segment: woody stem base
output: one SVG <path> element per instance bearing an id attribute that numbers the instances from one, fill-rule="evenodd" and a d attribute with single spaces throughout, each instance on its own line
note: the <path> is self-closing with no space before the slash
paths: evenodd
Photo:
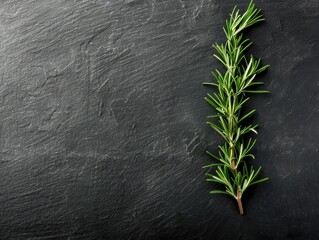
<path id="1" fill-rule="evenodd" d="M 241 195 L 239 191 L 237 189 L 237 195 L 236 199 L 238 206 L 240 214 L 243 215 L 244 213 L 243 207 L 241 199 Z"/>

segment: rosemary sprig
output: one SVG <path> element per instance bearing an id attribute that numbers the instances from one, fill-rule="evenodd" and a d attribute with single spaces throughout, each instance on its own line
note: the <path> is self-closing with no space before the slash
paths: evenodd
<path id="1" fill-rule="evenodd" d="M 245 125 L 245 120 L 255 113 L 255 109 L 243 114 L 242 109 L 245 104 L 249 99 L 246 93 L 268 93 L 268 91 L 254 89 L 254 87 L 264 83 L 255 81 L 256 75 L 266 70 L 270 65 L 261 66 L 261 59 L 255 59 L 252 55 L 249 57 L 245 56 L 245 50 L 253 43 L 248 39 L 243 38 L 243 30 L 259 22 L 264 20 L 260 9 L 256 9 L 255 4 L 251 1 L 246 11 L 242 15 L 235 5 L 228 21 L 226 19 L 226 25 L 223 29 L 227 38 L 226 43 L 212 45 L 217 52 L 214 56 L 223 64 L 226 69 L 224 74 L 216 69 L 211 72 L 217 82 L 208 82 L 203 84 L 215 86 L 218 90 L 204 98 L 215 110 L 217 114 L 207 117 L 217 120 L 207 122 L 214 130 L 222 136 L 225 141 L 224 145 L 220 145 L 218 155 L 206 152 L 218 162 L 203 167 L 216 167 L 215 173 L 206 173 L 207 181 L 219 183 L 224 185 L 224 189 L 211 191 L 212 194 L 226 194 L 235 198 L 238 204 L 240 214 L 244 213 L 241 199 L 246 189 L 255 184 L 268 180 L 268 178 L 256 179 L 262 167 L 255 170 L 245 162 L 245 158 L 255 158 L 251 151 L 257 141 L 250 138 L 246 139 L 245 135 L 251 132 L 257 134 L 257 129 L 258 125 Z"/>

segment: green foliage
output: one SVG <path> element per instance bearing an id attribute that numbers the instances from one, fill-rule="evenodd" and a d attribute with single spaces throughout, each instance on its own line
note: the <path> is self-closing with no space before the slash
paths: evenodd
<path id="1" fill-rule="evenodd" d="M 261 59 L 255 59 L 252 55 L 248 57 L 245 54 L 245 50 L 253 43 L 248 39 L 243 39 L 243 30 L 259 22 L 264 20 L 260 9 L 256 9 L 255 4 L 251 1 L 247 9 L 242 15 L 235 5 L 229 20 L 226 20 L 226 26 L 223 28 L 227 39 L 225 44 L 214 44 L 213 46 L 218 53 L 213 55 L 219 60 L 226 69 L 223 73 L 216 69 L 212 72 L 215 82 L 209 82 L 203 84 L 214 86 L 217 90 L 212 94 L 207 94 L 206 100 L 216 111 L 215 115 L 207 116 L 211 120 L 207 122 L 225 141 L 224 145 L 220 145 L 218 155 L 207 152 L 217 162 L 203 167 L 216 167 L 215 173 L 207 173 L 207 181 L 218 183 L 224 185 L 224 190 L 214 190 L 209 193 L 216 194 L 226 194 L 232 196 L 237 200 L 241 214 L 243 214 L 241 199 L 243 194 L 247 188 L 255 184 L 268 180 L 268 178 L 256 179 L 261 167 L 254 171 L 253 166 L 248 167 L 244 159 L 251 158 L 255 158 L 252 151 L 256 141 L 251 138 L 247 139 L 247 133 L 253 133 L 257 134 L 257 129 L 258 125 L 245 125 L 245 123 L 256 111 L 255 109 L 251 110 L 246 113 L 242 112 L 245 104 L 249 99 L 246 94 L 257 93 L 268 93 L 268 91 L 254 89 L 255 86 L 261 85 L 264 83 L 255 81 L 256 75 L 266 70 L 270 65 L 261 66 Z"/>

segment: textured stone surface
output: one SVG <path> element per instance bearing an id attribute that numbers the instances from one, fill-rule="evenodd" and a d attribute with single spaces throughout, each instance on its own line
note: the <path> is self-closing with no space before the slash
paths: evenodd
<path id="1" fill-rule="evenodd" d="M 0 109 L 1 115 L 0 154 L 0 239 L 184 239 L 241 239 L 245 240 L 266 239 L 319 239 L 318 221 L 319 143 L 319 50 L 319 1 L 301 1 L 293 0 L 255 1 L 263 10 L 267 21 L 247 33 L 256 44 L 250 50 L 272 68 L 260 78 L 272 94 L 254 97 L 251 103 L 259 111 L 253 120 L 261 125 L 255 152 L 257 159 L 254 164 L 263 166 L 263 175 L 271 177 L 270 181 L 251 190 L 244 200 L 246 216 L 239 216 L 234 200 L 223 196 L 211 196 L 208 192 L 214 186 L 205 182 L 204 171 L 201 167 L 210 161 L 204 151 L 220 143 L 219 138 L 204 122 L 211 109 L 202 99 L 210 89 L 201 85 L 203 81 L 210 78 L 210 69 L 218 66 L 212 55 L 211 43 L 224 41 L 222 26 L 234 4 L 244 9 L 249 1 L 193 0 L 122 0 L 116 1 L 94 0 L 31 0 L 27 1 L 3 0 L 0 4 L 0 50 L 1 62 Z"/>

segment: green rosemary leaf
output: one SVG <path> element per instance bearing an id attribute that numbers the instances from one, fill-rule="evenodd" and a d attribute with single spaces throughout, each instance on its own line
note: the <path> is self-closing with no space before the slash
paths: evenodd
<path id="1" fill-rule="evenodd" d="M 250 186 L 256 184 L 269 180 L 268 176 L 267 178 L 263 178 L 258 180 L 251 183 L 250 182 Z"/>
<path id="2" fill-rule="evenodd" d="M 224 161 L 222 159 L 216 156 L 210 152 L 208 151 L 206 151 L 206 153 L 217 160 L 222 161 Z"/>
<path id="3" fill-rule="evenodd" d="M 264 85 L 264 83 L 262 82 L 253 82 L 249 85 L 251 86 L 256 85 Z"/>
<path id="4" fill-rule="evenodd" d="M 208 168 L 216 166 L 222 166 L 225 164 L 218 163 L 214 163 L 216 164 L 211 164 L 203 166 L 202 168 Z"/>
<path id="5" fill-rule="evenodd" d="M 204 82 L 203 85 L 208 85 L 217 86 L 218 88 L 219 85 L 215 83 L 209 82 Z"/>
<path id="6" fill-rule="evenodd" d="M 246 154 L 245 157 L 250 157 L 254 159 L 255 159 L 255 156 L 252 154 Z"/>
<path id="7" fill-rule="evenodd" d="M 216 104 L 208 98 L 206 97 L 204 98 L 212 107 L 217 108 L 218 105 Z"/>
<path id="8" fill-rule="evenodd" d="M 206 117 L 208 118 L 217 118 L 221 115 L 215 114 L 217 115 L 212 115 Z"/>
<path id="9" fill-rule="evenodd" d="M 255 72 L 256 74 L 260 73 L 264 71 L 268 68 L 270 67 L 270 65 L 266 65 L 260 68 Z"/>
<path id="10" fill-rule="evenodd" d="M 239 122 L 243 122 L 242 121 L 250 116 L 256 112 L 256 109 L 254 109 L 252 110 L 242 117 L 239 121 Z"/>
<path id="11" fill-rule="evenodd" d="M 206 181 L 211 182 L 220 183 L 224 185 L 226 184 L 221 180 L 217 180 L 212 178 L 210 179 L 206 179 Z"/>
<path id="12" fill-rule="evenodd" d="M 227 133 L 223 132 L 223 129 L 222 129 L 215 124 L 211 122 L 207 122 L 215 131 L 219 133 L 222 137 L 227 138 Z"/>
<path id="13" fill-rule="evenodd" d="M 227 66 L 226 62 L 221 59 L 220 57 L 215 54 L 212 55 L 217 59 L 225 66 Z"/>
<path id="14" fill-rule="evenodd" d="M 245 90 L 242 92 L 251 93 L 255 93 L 259 94 L 266 93 L 271 93 L 269 91 L 263 90 Z"/>
<path id="15" fill-rule="evenodd" d="M 225 191 L 218 190 L 214 190 L 209 192 L 212 194 L 224 194 L 231 195 L 231 194 Z"/>
<path id="16" fill-rule="evenodd" d="M 251 98 L 246 97 L 248 98 L 246 98 L 239 103 L 238 104 L 235 108 L 236 113 L 240 108 L 241 110 L 241 108 L 244 104 L 245 103 Z"/>

